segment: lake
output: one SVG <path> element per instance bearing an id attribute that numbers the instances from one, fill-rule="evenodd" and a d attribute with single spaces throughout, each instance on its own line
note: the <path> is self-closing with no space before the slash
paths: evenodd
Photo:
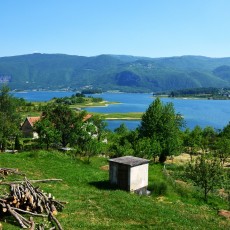
<path id="1" fill-rule="evenodd" d="M 187 127 L 194 128 L 197 124 L 203 128 L 207 126 L 211 126 L 217 129 L 221 129 L 229 123 L 230 119 L 230 100 L 217 100 L 195 99 L 179 99 L 163 98 L 161 99 L 164 103 L 173 102 L 176 112 L 181 114 L 184 118 L 186 122 Z M 104 93 L 92 95 L 95 97 L 102 97 L 104 100 L 114 102 L 119 102 L 122 104 L 113 104 L 106 107 L 101 107 L 85 108 L 88 112 L 111 113 L 141 112 L 145 111 L 153 100 L 152 94 L 132 93 Z M 13 92 L 13 95 L 17 97 L 21 97 L 29 101 L 48 101 L 54 97 L 58 97 L 71 96 L 75 92 L 51 91 L 30 91 L 26 92 Z M 121 123 L 125 123 L 129 129 L 135 129 L 140 123 L 140 121 L 135 121 L 113 120 L 111 121 L 107 121 L 109 129 L 113 130 L 118 127 L 119 127 Z"/>

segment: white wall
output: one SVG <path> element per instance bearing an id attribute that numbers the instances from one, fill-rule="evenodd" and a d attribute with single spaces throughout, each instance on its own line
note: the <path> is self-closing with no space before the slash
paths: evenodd
<path id="1" fill-rule="evenodd" d="M 142 164 L 144 165 L 135 166 L 137 167 L 132 167 L 130 173 L 130 191 L 134 191 L 141 188 L 149 186 L 148 185 L 148 164 Z"/>

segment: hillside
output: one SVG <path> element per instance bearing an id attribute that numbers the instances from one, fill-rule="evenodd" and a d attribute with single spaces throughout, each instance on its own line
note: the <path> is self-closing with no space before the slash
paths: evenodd
<path id="1" fill-rule="evenodd" d="M 206 204 L 189 190 L 180 190 L 176 191 L 166 180 L 162 173 L 162 166 L 158 164 L 151 164 L 149 171 L 149 188 L 152 193 L 150 196 L 142 196 L 115 189 L 109 185 L 109 180 L 108 163 L 106 158 L 94 158 L 90 164 L 86 164 L 82 160 L 74 158 L 55 151 L 49 152 L 39 151 L 37 152 L 22 152 L 18 154 L 9 154 L 5 153 L 0 155 L 0 167 L 16 168 L 21 172 L 26 173 L 27 179 L 41 179 L 58 178 L 63 180 L 62 182 L 36 183 L 35 186 L 39 186 L 44 192 L 51 193 L 58 200 L 67 202 L 63 211 L 58 213 L 57 218 L 65 229 L 160 229 L 229 229 L 230 225 L 229 221 L 217 215 L 217 209 L 222 207 L 215 199 L 211 205 Z M 13 230 L 20 229 L 18 223 L 8 216 L 4 217 L 0 216 L 0 223 L 2 223 L 4 229 Z M 167 183 L 168 189 L 168 193 L 158 195 L 153 191 L 153 183 Z M 9 188 L 6 186 L 0 185 L 0 194 L 6 194 Z M 11 176 L 6 176 L 5 181 L 16 180 L 21 180 L 22 175 L 15 178 Z M 42 221 L 47 224 L 42 218 L 36 218 L 37 223 Z"/>
<path id="2" fill-rule="evenodd" d="M 36 53 L 33 54 L 0 58 L 0 83 L 8 83 L 12 89 L 64 89 L 64 88 L 80 90 L 86 88 L 100 88 L 104 90 L 139 91 L 157 91 L 189 88 L 210 87 L 230 87 L 230 58 L 211 58 L 199 56 L 187 56 L 164 58 L 158 58 L 138 57 L 122 55 L 101 55 L 92 57 L 88 57 L 59 54 L 42 54 Z"/>

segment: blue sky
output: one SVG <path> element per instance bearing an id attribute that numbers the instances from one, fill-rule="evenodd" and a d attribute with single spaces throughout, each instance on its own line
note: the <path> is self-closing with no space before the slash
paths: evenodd
<path id="1" fill-rule="evenodd" d="M 153 57 L 163 57 L 187 55 L 199 55 L 213 57 L 230 57 L 230 0 L 2 0 L 0 3 L 0 57 L 27 54 L 36 52 L 45 53 L 58 53 L 87 56 L 93 56 L 103 54 L 118 54 Z"/>

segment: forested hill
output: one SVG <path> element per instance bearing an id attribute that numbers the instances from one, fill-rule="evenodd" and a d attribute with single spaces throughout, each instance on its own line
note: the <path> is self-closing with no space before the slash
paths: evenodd
<path id="1" fill-rule="evenodd" d="M 58 54 L 41 54 L 37 53 L 33 54 L 0 58 L 0 83 L 8 83 L 12 89 L 61 89 L 70 87 L 72 89 L 81 89 L 89 87 L 98 88 L 105 90 L 138 91 L 159 91 L 181 89 L 188 88 L 211 87 L 230 87 L 230 58 L 211 58 L 199 56 L 187 56 L 164 58 L 156 58 L 140 57 L 121 55 L 102 55 L 91 57 L 78 56 Z"/>

